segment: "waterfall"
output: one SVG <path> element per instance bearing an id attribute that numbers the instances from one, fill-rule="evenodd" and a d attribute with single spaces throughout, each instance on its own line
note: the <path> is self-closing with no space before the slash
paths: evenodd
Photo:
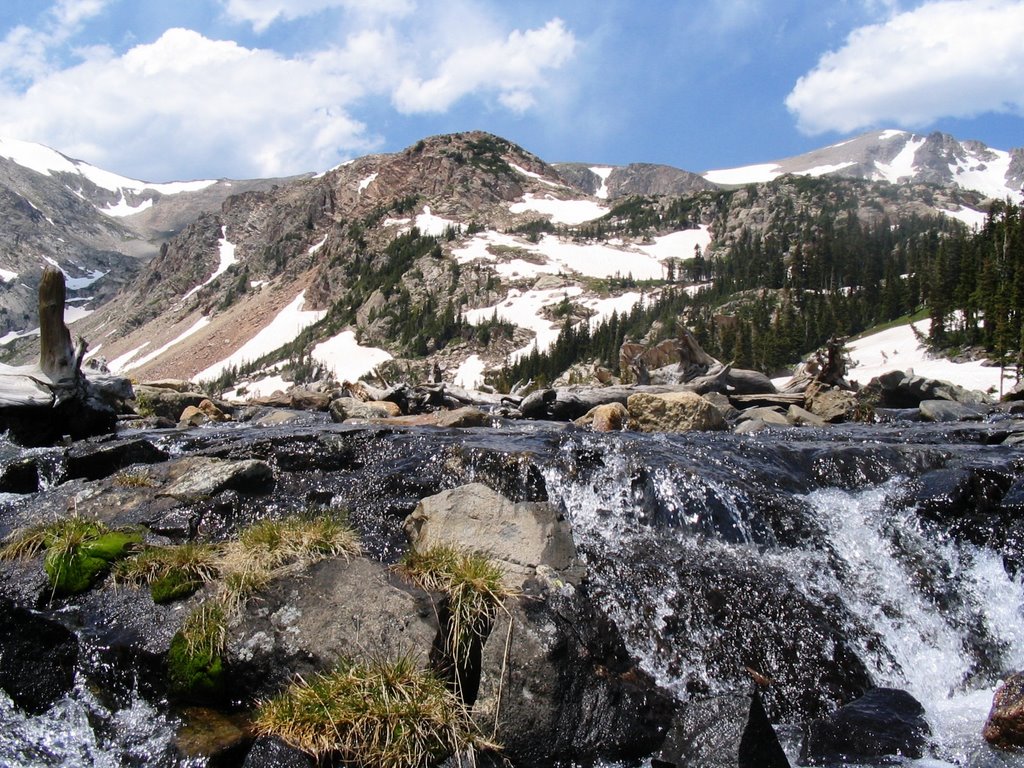
<path id="1" fill-rule="evenodd" d="M 934 734 L 936 758 L 920 765 L 963 764 L 981 745 L 980 733 L 1000 677 L 1024 667 L 1024 585 L 1008 575 L 998 553 L 954 540 L 943 530 L 922 520 L 905 492 L 910 480 L 898 476 L 874 485 L 859 470 L 846 473 L 847 488 L 828 487 L 786 494 L 788 510 L 804 530 L 804 540 L 782 542 L 772 534 L 779 522 L 764 519 L 776 508 L 780 485 L 748 471 L 742 444 L 710 446 L 699 440 L 674 442 L 672 451 L 655 441 L 577 436 L 563 445 L 562 458 L 544 471 L 550 498 L 569 516 L 596 595 L 622 629 L 630 649 L 649 673 L 681 699 L 745 685 L 744 665 L 776 679 L 774 710 L 780 720 L 820 716 L 836 705 L 797 689 L 814 684 L 838 700 L 847 700 L 859 682 L 907 690 L 923 704 Z M 824 663 L 835 668 L 817 678 L 813 667 Z M 777 644 L 776 648 L 750 647 L 755 643 Z M 834 654 L 837 642 L 849 647 Z"/>

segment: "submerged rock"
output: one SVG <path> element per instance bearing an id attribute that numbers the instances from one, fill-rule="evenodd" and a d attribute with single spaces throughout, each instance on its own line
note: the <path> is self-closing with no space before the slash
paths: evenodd
<path id="1" fill-rule="evenodd" d="M 917 758 L 924 756 L 931 730 L 924 716 L 924 707 L 910 694 L 902 690 L 887 688 L 873 688 L 859 698 L 842 707 L 826 719 L 813 721 L 806 726 L 800 762 L 806 765 L 823 765 L 841 763 L 871 762 L 878 758 L 897 756 Z"/>
<path id="2" fill-rule="evenodd" d="M 575 425 L 583 427 L 590 427 L 596 432 L 605 432 L 620 431 L 630 426 L 631 418 L 628 410 L 623 404 L 615 402 L 596 406 L 581 417 L 575 420 Z"/>
<path id="3" fill-rule="evenodd" d="M 79 648 L 76 636 L 62 625 L 39 614 L 17 606 L 5 600 L 0 600 L 0 686 L 18 707 L 32 715 L 44 712 L 70 691 L 74 684 Z"/>

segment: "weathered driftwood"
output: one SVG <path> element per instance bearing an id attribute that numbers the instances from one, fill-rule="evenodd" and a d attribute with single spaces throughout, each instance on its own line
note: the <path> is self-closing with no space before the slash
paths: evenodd
<path id="1" fill-rule="evenodd" d="M 110 401 L 132 394 L 129 382 L 118 377 L 100 376 L 92 383 L 82 371 L 82 361 L 88 345 L 82 339 L 74 346 L 63 316 L 66 298 L 64 276 L 60 270 L 49 267 L 44 270 L 39 290 L 40 349 L 37 365 L 17 366 L 0 365 L 0 429 L 8 430 L 15 440 L 25 445 L 41 445 L 53 443 L 65 435 L 78 438 L 114 431 L 117 413 Z"/>
<path id="2" fill-rule="evenodd" d="M 843 350 L 846 339 L 833 337 L 824 346 L 815 351 L 805 362 L 798 366 L 790 380 L 783 385 L 781 391 L 785 393 L 804 393 L 814 382 L 849 390 L 853 389 L 846 379 L 847 367 L 847 360 Z"/>

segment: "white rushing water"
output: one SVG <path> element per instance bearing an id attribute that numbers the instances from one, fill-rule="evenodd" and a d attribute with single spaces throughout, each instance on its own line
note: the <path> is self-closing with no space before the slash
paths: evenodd
<path id="1" fill-rule="evenodd" d="M 565 507 L 592 578 L 604 592 L 604 607 L 623 630 L 629 649 L 656 680 L 684 700 L 687 696 L 684 678 L 703 680 L 714 689 L 716 681 L 694 663 L 694 652 L 680 652 L 679 643 L 699 649 L 722 643 L 713 625 L 688 626 L 682 640 L 667 641 L 663 635 L 679 609 L 679 593 L 690 587 L 666 560 L 660 568 L 654 551 L 697 551 L 711 562 L 754 562 L 769 578 L 781 572 L 801 593 L 823 601 L 838 597 L 849 620 L 842 633 L 868 670 L 875 685 L 906 690 L 922 703 L 934 736 L 933 757 L 905 763 L 919 767 L 964 766 L 989 753 L 980 736 L 999 678 L 1024 667 L 1024 586 L 1008 575 L 998 554 L 926 529 L 915 509 L 900 500 L 908 481 L 899 478 L 857 490 L 825 489 L 794 497 L 821 527 L 824 541 L 805 548 L 753 546 L 751 486 L 723 484 L 720 473 L 697 474 L 683 461 L 681 466 L 643 466 L 625 444 L 581 438 L 581 446 L 601 453 L 602 470 L 592 473 L 550 467 L 545 476 L 551 500 Z"/>
<path id="2" fill-rule="evenodd" d="M 175 766 L 179 768 L 198 768 L 205 761 L 187 761 L 176 758 L 169 750 L 175 726 L 153 706 L 137 695 L 133 696 L 128 706 L 110 711 L 80 682 L 72 692 L 41 715 L 27 715 L 16 708 L 7 695 L 0 691 L 0 766 L 7 768 L 119 768 L 125 766 Z"/>

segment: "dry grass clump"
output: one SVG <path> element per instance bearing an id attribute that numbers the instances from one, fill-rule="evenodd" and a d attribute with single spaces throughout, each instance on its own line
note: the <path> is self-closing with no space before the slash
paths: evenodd
<path id="1" fill-rule="evenodd" d="M 517 595 L 517 591 L 503 583 L 504 574 L 500 566 L 481 554 L 464 551 L 450 545 L 438 545 L 421 551 L 409 551 L 395 568 L 400 574 L 424 590 L 444 594 L 448 613 L 447 650 L 458 666 L 465 666 L 474 640 L 488 631 L 504 599 Z"/>
<path id="2" fill-rule="evenodd" d="M 164 603 L 190 595 L 202 586 L 215 580 L 219 574 L 219 549 L 213 545 L 191 542 L 179 546 L 151 547 L 134 556 L 118 562 L 113 571 L 115 582 L 149 586 L 155 603 Z"/>
<path id="3" fill-rule="evenodd" d="M 115 485 L 126 488 L 139 488 L 154 487 L 158 485 L 144 470 L 138 469 L 125 469 L 118 472 L 114 475 L 113 482 Z"/>
<path id="4" fill-rule="evenodd" d="M 476 727 L 465 706 L 442 682 L 428 672 L 419 669 L 410 658 L 401 658 L 396 661 L 359 664 L 346 660 L 333 672 L 294 684 L 282 694 L 261 706 L 255 721 L 256 733 L 274 736 L 320 760 L 332 758 L 343 764 L 371 768 L 425 768 L 449 755 L 477 748 L 495 749 L 495 745 L 486 742 Z"/>

